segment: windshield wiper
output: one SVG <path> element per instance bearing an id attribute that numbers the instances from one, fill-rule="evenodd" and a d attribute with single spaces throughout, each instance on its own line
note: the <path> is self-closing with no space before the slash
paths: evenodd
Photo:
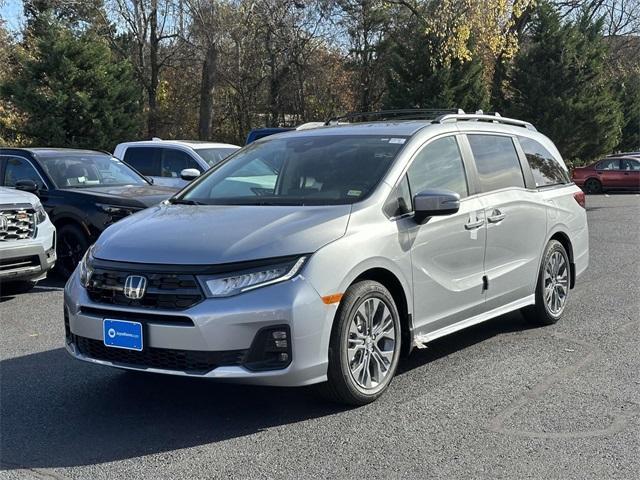
<path id="1" fill-rule="evenodd" d="M 194 200 L 180 199 L 174 199 L 170 200 L 171 205 L 172 204 L 193 205 L 206 205 L 205 203 L 199 202 Z"/>

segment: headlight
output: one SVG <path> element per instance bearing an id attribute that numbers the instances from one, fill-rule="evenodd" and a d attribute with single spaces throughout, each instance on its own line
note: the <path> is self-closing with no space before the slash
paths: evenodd
<path id="1" fill-rule="evenodd" d="M 113 205 L 107 204 L 97 203 L 96 207 L 103 212 L 111 217 L 110 223 L 113 223 L 138 211 L 142 209 L 128 206 Z"/>
<path id="2" fill-rule="evenodd" d="M 47 215 L 41 203 L 37 203 L 35 206 L 35 215 L 37 224 L 43 223 L 47 219 Z"/>
<path id="3" fill-rule="evenodd" d="M 206 293 L 207 297 L 226 297 L 234 295 L 261 287 L 289 280 L 297 275 L 306 261 L 307 257 L 303 256 L 290 261 L 266 266 L 231 274 L 225 274 L 221 275 L 200 277 Z"/>
<path id="4" fill-rule="evenodd" d="M 93 247 L 92 245 L 86 252 L 82 259 L 79 263 L 78 266 L 81 284 L 86 288 L 88 287 L 93 273 L 93 269 L 91 263 Z"/>

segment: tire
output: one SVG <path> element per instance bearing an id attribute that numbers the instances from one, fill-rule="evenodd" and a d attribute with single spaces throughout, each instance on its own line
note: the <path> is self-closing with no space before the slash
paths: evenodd
<path id="1" fill-rule="evenodd" d="M 56 273 L 64 279 L 69 278 L 89 246 L 89 240 L 83 231 L 77 225 L 67 224 L 58 229 L 56 250 L 57 252 Z"/>
<path id="2" fill-rule="evenodd" d="M 366 280 L 352 285 L 342 298 L 332 330 L 328 355 L 328 381 L 317 386 L 319 393 L 329 400 L 339 403 L 356 406 L 364 405 L 373 401 L 380 397 L 388 387 L 396 371 L 400 355 L 401 345 L 401 327 L 398 311 L 392 296 L 386 288 L 378 282 Z M 366 317 L 370 319 L 370 323 L 365 321 Z M 351 353 L 347 348 L 352 345 Z M 366 314 L 374 311 L 371 316 Z"/>
<path id="3" fill-rule="evenodd" d="M 599 194 L 603 192 L 603 190 L 602 183 L 598 180 L 594 178 L 589 178 L 585 183 L 585 189 L 586 193 L 591 194 Z"/>
<path id="4" fill-rule="evenodd" d="M 26 293 L 33 289 L 37 283 L 37 281 L 27 280 L 21 280 L 19 281 L 12 281 L 0 284 L 0 296 L 15 294 L 19 294 Z"/>
<path id="5" fill-rule="evenodd" d="M 524 308 L 522 312 L 526 320 L 535 325 L 543 326 L 555 324 L 562 316 L 569 296 L 571 280 L 571 271 L 569 257 L 563 245 L 554 239 L 547 244 L 542 260 L 535 293 L 535 305 Z M 555 269 L 556 261 L 558 262 L 557 274 Z M 550 295 L 545 296 L 545 292 L 550 293 Z"/>

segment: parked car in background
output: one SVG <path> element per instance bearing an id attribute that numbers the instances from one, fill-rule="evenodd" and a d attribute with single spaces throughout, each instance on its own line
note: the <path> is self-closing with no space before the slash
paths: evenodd
<path id="1" fill-rule="evenodd" d="M 31 287 L 39 280 L 45 278 L 48 271 L 54 266 L 56 259 L 56 233 L 55 229 L 37 196 L 29 193 L 14 189 L 0 187 L 0 282 L 19 282 L 27 287 Z"/>
<path id="2" fill-rule="evenodd" d="M 294 128 L 288 127 L 269 127 L 265 128 L 257 128 L 250 131 L 246 139 L 245 146 L 253 142 L 262 138 L 276 134 L 294 130 Z"/>
<path id="3" fill-rule="evenodd" d="M 259 139 L 276 134 L 290 131 L 295 130 L 306 130 L 326 126 L 326 122 L 307 122 L 294 128 L 292 127 L 275 127 L 259 128 L 251 130 L 248 135 L 246 140 L 245 145 L 247 145 Z"/>
<path id="4" fill-rule="evenodd" d="M 67 351 L 78 360 L 132 370 L 278 386 L 316 385 L 331 400 L 358 405 L 373 401 L 388 388 L 402 353 L 462 329 L 518 309 L 533 323 L 548 325 L 560 320 L 575 282 L 588 266 L 588 233 L 584 193 L 570 181 L 567 169 L 555 145 L 527 122 L 490 115 L 453 114 L 425 116 L 424 120 L 380 121 L 288 132 L 254 142 L 165 202 L 109 228 L 85 256 L 65 288 L 64 313 Z"/>
<path id="5" fill-rule="evenodd" d="M 181 188 L 207 170 L 240 148 L 235 145 L 222 143 L 154 139 L 150 141 L 129 142 L 118 144 L 114 152 L 114 156 L 122 160 L 146 176 L 152 179 L 155 184 Z"/>
<path id="6" fill-rule="evenodd" d="M 63 277 L 68 277 L 89 247 L 106 227 L 131 214 L 160 202 L 172 195 L 177 189 L 153 185 L 143 176 L 121 161 L 108 154 L 96 151 L 48 148 L 0 148 L 0 185 L 30 192 L 38 196 L 57 231 L 57 270 Z"/>
<path id="7" fill-rule="evenodd" d="M 573 169 L 572 174 L 572 180 L 588 193 L 595 194 L 607 191 L 620 190 L 640 190 L 640 158 L 632 156 L 620 156 L 618 157 L 607 157 L 590 165 Z"/>
<path id="8" fill-rule="evenodd" d="M 607 157 L 620 157 L 629 156 L 636 157 L 640 157 L 640 151 L 634 151 L 630 152 L 622 152 L 614 154 L 607 155 Z"/>

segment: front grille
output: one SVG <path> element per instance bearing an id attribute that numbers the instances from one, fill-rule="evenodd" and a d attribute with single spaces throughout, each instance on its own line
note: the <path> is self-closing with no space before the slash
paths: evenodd
<path id="1" fill-rule="evenodd" d="M 33 267 L 40 267 L 39 256 L 35 255 L 34 256 L 16 257 L 17 258 L 0 259 L 0 272 L 4 272 L 14 270 L 20 270 Z"/>
<path id="2" fill-rule="evenodd" d="M 6 241 L 23 240 L 33 238 L 36 232 L 35 213 L 32 206 L 26 206 L 0 207 L 0 241 Z"/>
<path id="3" fill-rule="evenodd" d="M 195 374 L 203 374 L 221 366 L 234 366 L 241 365 L 247 350 L 217 351 L 199 351 L 167 349 L 147 347 L 141 352 L 110 347 L 106 347 L 102 341 L 72 335 L 73 342 L 80 353 L 90 358 L 106 361 L 125 366 L 144 367 L 180 371 Z"/>
<path id="4" fill-rule="evenodd" d="M 91 300 L 97 303 L 147 308 L 174 310 L 180 310 L 188 308 L 202 301 L 204 297 L 196 279 L 194 275 L 167 273 L 140 273 L 133 271 L 125 271 L 95 268 L 93 271 L 87 291 Z M 130 275 L 138 275 L 142 275 L 147 278 L 147 287 L 143 297 L 136 300 L 124 296 L 124 286 L 126 278 Z"/>

